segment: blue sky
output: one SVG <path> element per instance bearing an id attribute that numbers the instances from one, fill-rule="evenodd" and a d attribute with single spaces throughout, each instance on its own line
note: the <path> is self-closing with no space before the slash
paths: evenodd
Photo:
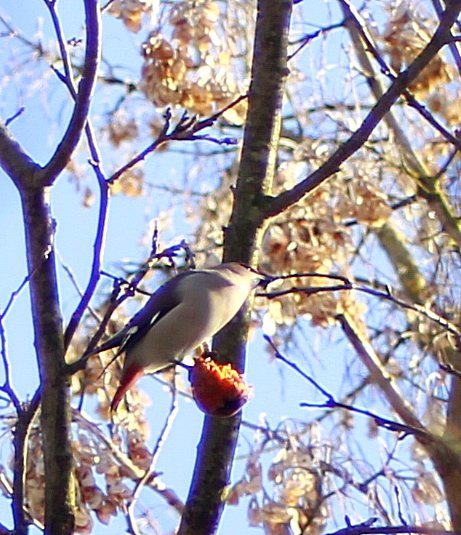
<path id="1" fill-rule="evenodd" d="M 247 377 L 256 394 L 244 410 L 244 419 L 255 423 L 266 413 L 271 426 L 276 426 L 281 418 L 287 417 L 304 420 L 307 410 L 299 408 L 299 401 L 321 401 L 306 382 L 289 369 L 272 361 L 258 332 L 249 347 Z M 18 88 L 23 81 L 32 82 L 26 75 L 27 65 L 24 72 L 14 74 L 11 82 L 4 85 L 5 96 L 0 107 L 0 113 L 3 120 L 16 112 L 19 106 L 25 105 L 25 112 L 11 125 L 11 131 L 38 162 L 46 162 L 66 122 L 65 118 L 69 111 L 66 94 L 52 83 L 52 98 L 47 107 L 43 106 L 40 88 L 32 92 Z M 97 213 L 96 206 L 84 208 L 74 183 L 63 175 L 52 189 L 52 212 L 57 221 L 57 250 L 64 263 L 71 267 L 81 287 L 85 286 L 88 275 Z M 112 199 L 103 268 L 115 273 L 122 259 L 142 260 L 147 253 L 141 239 L 151 221 L 170 206 L 152 196 L 146 210 L 145 199 L 118 197 Z M 0 284 L 0 308 L 4 307 L 12 292 L 19 287 L 26 274 L 25 255 L 19 196 L 10 180 L 0 170 L 0 245 L 3 262 Z M 186 497 L 202 423 L 202 415 L 192 402 L 180 399 L 180 410 L 157 467 L 163 474 L 163 479 L 182 499 Z M 33 394 L 37 385 L 37 373 L 33 348 L 32 321 L 29 315 L 29 296 L 26 288 L 17 298 L 5 321 L 14 386 L 22 399 L 26 399 Z M 304 354 L 303 364 L 309 372 L 308 358 L 314 358 L 317 372 L 317 379 L 330 393 L 343 389 L 343 360 L 336 357 L 346 349 L 332 331 L 330 347 L 319 356 L 319 336 L 304 322 L 304 336 L 298 339 L 303 345 L 296 354 Z M 0 14 L 7 17 L 27 35 L 35 34 L 38 16 L 42 17 L 43 33 L 49 39 L 50 31 L 46 10 L 40 1 L 28 1 L 28 9 L 24 11 L 24 3 L 16 0 L 0 0 Z M 111 50 L 121 63 L 129 64 L 134 78 L 139 64 L 137 48 L 142 37 L 120 32 L 120 22 L 105 17 L 106 49 Z M 169 398 L 162 387 L 150 377 L 146 377 L 139 383 L 153 400 L 148 413 L 152 428 L 150 445 L 154 443 L 169 406 Z M 164 179 L 180 183 L 188 160 L 179 160 L 178 155 L 153 154 L 146 166 Z M 246 505 L 227 508 L 218 535 L 234 535 L 237 531 L 257 534 L 259 530 L 247 528 Z M 59 4 L 67 37 L 81 35 L 81 20 L 77 2 L 66 0 Z M 158 516 L 164 529 L 172 529 L 178 519 L 147 489 L 140 500 Z M 78 301 L 78 296 L 60 268 L 61 307 L 65 318 L 69 317 Z M 162 236 L 165 246 L 191 234 L 185 221 Z M 94 533 L 121 533 L 125 526 L 123 519 L 116 519 L 108 527 L 98 526 Z M 248 452 L 253 432 L 243 429 L 238 454 L 240 458 Z M 0 50 L 0 67 L 10 64 L 12 57 L 9 48 L 11 41 L 3 40 Z M 244 461 L 239 461 L 234 470 L 234 482 L 242 475 Z M 2 512 L 0 521 L 10 524 Z M 369 451 L 371 458 L 380 453 Z"/>

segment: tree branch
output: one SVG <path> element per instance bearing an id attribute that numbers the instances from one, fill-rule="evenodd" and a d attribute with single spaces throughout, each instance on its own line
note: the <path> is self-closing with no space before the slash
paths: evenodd
<path id="1" fill-rule="evenodd" d="M 64 339 L 65 350 L 67 350 L 81 319 L 87 308 L 99 281 L 101 264 L 107 219 L 109 197 L 108 184 L 101 168 L 101 161 L 99 149 L 96 142 L 90 119 L 87 116 L 85 127 L 85 133 L 91 156 L 90 162 L 97 180 L 100 195 L 97 228 L 93 246 L 93 259 L 88 283 L 79 303 L 73 313 L 65 332 Z M 56 11 L 56 4 L 52 2 L 45 2 L 50 12 L 58 43 L 64 68 L 64 75 L 55 69 L 53 70 L 67 88 L 75 104 L 79 97 L 73 76 L 71 63 L 67 43 L 64 36 L 61 23 Z M 95 59 L 99 62 L 99 54 Z"/>
<path id="2" fill-rule="evenodd" d="M 400 526 L 371 527 L 371 524 L 377 520 L 375 518 L 357 525 L 350 525 L 334 532 L 330 532 L 324 535 L 385 535 L 402 534 L 417 535 L 415 534 L 424 535 L 456 535 L 456 532 L 452 531 L 448 531 L 440 529 L 421 526 L 410 526 L 406 525 Z"/>
<path id="3" fill-rule="evenodd" d="M 440 174 L 434 177 L 415 152 L 407 135 L 402 128 L 393 113 L 389 111 L 383 118 L 395 136 L 402 150 L 405 161 L 411 171 L 412 177 L 416 183 L 419 197 L 423 197 L 437 215 L 444 229 L 461 248 L 461 225 L 454 209 L 440 185 Z M 350 33 L 360 63 L 365 72 L 372 92 L 377 101 L 383 97 L 384 88 L 375 74 L 369 58 L 370 54 L 378 63 L 383 73 L 387 75 L 391 81 L 395 80 L 396 75 L 380 55 L 369 34 L 366 30 L 365 25 L 356 9 L 346 0 L 341 0 L 341 6 L 345 15 L 347 27 Z M 408 89 L 404 89 L 403 94 L 409 106 L 413 107 L 427 121 L 446 139 L 455 146 L 455 150 L 461 150 L 461 140 L 443 127 L 427 109 L 417 101 Z"/>
<path id="4" fill-rule="evenodd" d="M 65 365 L 61 314 L 57 281 L 54 250 L 54 222 L 51 217 L 47 191 L 43 188 L 28 188 L 20 190 L 24 219 L 32 315 L 34 322 L 35 343 L 40 374 L 42 407 L 41 414 L 46 481 L 45 494 L 45 523 L 47 531 L 54 534 L 63 535 L 73 531 L 74 490 L 72 476 L 72 456 L 70 436 L 70 400 L 69 383 L 62 373 Z"/>
<path id="5" fill-rule="evenodd" d="M 42 168 L 25 152 L 17 141 L 13 139 L 5 125 L 0 122 L 0 165 L 12 180 L 18 189 L 21 187 L 21 182 L 24 177 L 30 177 L 33 181 L 35 176 Z"/>
<path id="6" fill-rule="evenodd" d="M 239 173 L 234 195 L 234 205 L 229 226 L 225 231 L 224 242 L 224 261 L 237 260 L 250 263 L 258 249 L 262 233 L 260 208 L 264 194 L 270 187 L 273 179 L 280 128 L 282 100 L 286 75 L 288 32 L 292 7 L 292 0 L 259 0 L 252 68 L 252 79 L 249 93 L 248 110 Z M 179 530 L 179 535 L 210 535 L 215 533 L 224 507 L 223 492 L 228 484 L 238 437 L 241 415 L 228 418 L 206 417 L 200 440 L 193 478 Z M 246 308 L 222 331 L 215 341 L 213 349 L 233 363 L 238 370 L 243 371 L 245 363 L 245 343 L 248 331 L 248 317 Z"/>
<path id="7" fill-rule="evenodd" d="M 51 185 L 67 164 L 79 142 L 88 117 L 89 109 L 97 74 L 100 52 L 100 21 L 99 2 L 95 0 L 84 0 L 85 11 L 86 45 L 82 76 L 78 86 L 73 112 L 64 136 L 49 161 L 37 176 L 37 181 L 43 185 Z"/>
<path id="8" fill-rule="evenodd" d="M 392 376 L 387 373 L 382 364 L 378 356 L 368 341 L 360 334 L 360 329 L 349 315 L 341 314 L 337 318 L 347 338 L 353 346 L 359 357 L 370 373 L 372 378 L 383 392 L 390 405 L 397 415 L 409 426 L 422 431 L 426 431 L 419 419 L 414 413 L 410 405 L 406 402 L 404 397 L 398 389 Z"/>
<path id="9" fill-rule="evenodd" d="M 408 68 L 397 76 L 387 91 L 371 110 L 359 128 L 323 165 L 291 189 L 284 192 L 276 197 L 268 197 L 262 214 L 263 219 L 274 216 L 284 211 L 316 188 L 332 175 L 338 171 L 341 164 L 362 147 L 376 127 L 411 82 L 416 79 L 429 62 L 450 39 L 450 29 L 455 22 L 461 10 L 461 0 L 452 0 L 447 7 L 438 27 L 429 43 Z"/>
<path id="10" fill-rule="evenodd" d="M 327 400 L 323 403 L 300 402 L 300 406 L 310 408 L 342 409 L 369 417 L 379 426 L 389 430 L 407 435 L 414 435 L 421 438 L 422 441 L 429 442 L 435 440 L 427 431 L 420 426 L 416 428 L 410 425 L 401 423 L 378 415 L 368 410 L 362 409 L 346 403 L 338 401 L 314 379 L 307 374 L 296 364 L 288 359 L 278 351 L 277 347 L 269 336 L 263 335 L 264 338 L 275 352 L 275 357 L 286 364 L 318 390 Z"/>

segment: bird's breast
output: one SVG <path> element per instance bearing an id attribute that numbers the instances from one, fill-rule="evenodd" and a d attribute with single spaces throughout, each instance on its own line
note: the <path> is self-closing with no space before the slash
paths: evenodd
<path id="1" fill-rule="evenodd" d="M 134 360 L 149 371 L 154 372 L 166 367 L 172 360 L 179 359 L 190 353 L 205 340 L 211 337 L 234 317 L 243 304 L 252 288 L 237 287 L 227 281 L 216 278 L 212 283 L 207 279 L 201 282 L 196 280 L 195 284 L 181 289 L 184 297 L 178 305 L 172 309 L 153 325 L 143 338 L 130 349 L 127 358 Z"/>

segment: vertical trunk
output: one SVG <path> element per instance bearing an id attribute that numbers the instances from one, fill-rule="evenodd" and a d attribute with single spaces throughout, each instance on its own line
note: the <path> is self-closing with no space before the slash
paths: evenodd
<path id="1" fill-rule="evenodd" d="M 230 224 L 226 232 L 224 243 L 224 261 L 238 261 L 251 262 L 259 248 L 263 224 L 262 207 L 266 193 L 272 185 L 278 146 L 283 95 L 287 73 L 287 58 L 288 32 L 292 8 L 292 0 L 259 0 L 257 18 L 248 111 L 239 174 L 234 194 L 234 203 Z M 229 478 L 238 437 L 241 416 L 238 414 L 231 418 L 206 417 L 198 449 L 198 453 L 189 494 L 179 530 L 179 535 L 211 535 L 216 533 L 224 505 L 224 497 Z M 248 330 L 248 308 L 244 308 L 235 320 L 222 330 L 213 346 L 223 360 L 230 361 L 242 372 L 245 367 L 245 347 Z"/>
<path id="2" fill-rule="evenodd" d="M 40 188 L 22 188 L 21 195 L 24 216 L 32 315 L 33 315 L 35 346 L 39 367 L 41 387 L 41 425 L 42 429 L 46 484 L 45 491 L 45 520 L 46 532 L 55 535 L 72 534 L 74 525 L 73 508 L 72 459 L 70 436 L 70 394 L 68 378 L 62 374 L 65 365 L 62 322 L 57 284 L 54 248 L 54 222 L 51 217 L 48 201 L 48 189 Z"/>

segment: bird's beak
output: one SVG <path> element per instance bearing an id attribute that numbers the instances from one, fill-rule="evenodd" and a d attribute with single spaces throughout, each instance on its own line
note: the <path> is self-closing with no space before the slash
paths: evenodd
<path id="1" fill-rule="evenodd" d="M 259 271 L 259 273 L 261 276 L 260 282 L 259 280 L 257 287 L 263 288 L 265 290 L 269 284 L 276 280 L 277 278 L 266 273 Z"/>

